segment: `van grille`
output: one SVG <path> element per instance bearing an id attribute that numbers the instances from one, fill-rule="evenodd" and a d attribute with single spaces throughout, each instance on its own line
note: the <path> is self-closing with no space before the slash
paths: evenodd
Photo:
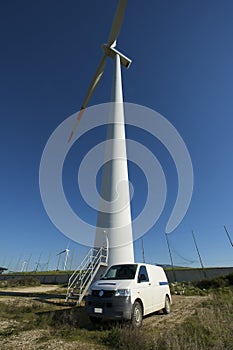
<path id="1" fill-rule="evenodd" d="M 102 298 L 107 298 L 111 297 L 115 295 L 115 291 L 106 290 L 92 290 L 92 296 L 99 297 L 100 297 L 99 293 L 102 291 L 103 293 L 103 295 L 101 295 Z"/>

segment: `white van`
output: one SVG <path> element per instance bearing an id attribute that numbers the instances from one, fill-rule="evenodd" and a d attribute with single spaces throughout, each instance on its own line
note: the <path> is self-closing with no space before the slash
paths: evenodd
<path id="1" fill-rule="evenodd" d="M 94 322 L 98 322 L 103 319 L 120 319 L 131 320 L 133 327 L 140 327 L 142 323 L 142 317 L 155 311 L 162 310 L 167 315 L 170 311 L 170 306 L 172 301 L 168 282 L 164 270 L 160 267 L 153 265 L 139 263 L 137 264 L 124 264 L 114 265 L 109 268 L 101 279 L 92 284 L 90 288 L 89 293 L 86 299 L 86 311 L 90 318 Z"/>

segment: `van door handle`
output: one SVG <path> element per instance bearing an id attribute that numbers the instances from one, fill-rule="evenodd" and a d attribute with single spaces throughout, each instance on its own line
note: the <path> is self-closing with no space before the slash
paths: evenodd
<path id="1" fill-rule="evenodd" d="M 152 283 L 149 283 L 149 287 L 151 284 Z"/>

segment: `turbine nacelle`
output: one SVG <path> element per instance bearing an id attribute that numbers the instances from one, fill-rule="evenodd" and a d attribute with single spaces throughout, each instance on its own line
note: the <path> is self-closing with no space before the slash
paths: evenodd
<path id="1" fill-rule="evenodd" d="M 107 44 L 103 44 L 102 47 L 104 51 L 105 54 L 113 59 L 114 59 L 116 55 L 119 55 L 121 64 L 122 65 L 127 68 L 129 68 L 131 64 L 132 60 L 127 57 L 117 50 L 115 48 L 113 45 L 110 48 Z"/>

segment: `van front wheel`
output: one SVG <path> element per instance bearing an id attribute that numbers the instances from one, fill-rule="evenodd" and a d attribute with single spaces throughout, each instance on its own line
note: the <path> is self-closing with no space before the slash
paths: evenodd
<path id="1" fill-rule="evenodd" d="M 136 301 L 133 305 L 132 314 L 131 322 L 132 326 L 136 328 L 140 328 L 142 325 L 142 320 L 143 316 L 142 311 L 142 307 L 140 303 Z"/>
<path id="2" fill-rule="evenodd" d="M 169 305 L 171 305 L 169 297 L 166 295 L 165 300 L 165 305 L 163 309 L 163 313 L 165 314 L 169 314 L 171 310 L 171 306 Z"/>

